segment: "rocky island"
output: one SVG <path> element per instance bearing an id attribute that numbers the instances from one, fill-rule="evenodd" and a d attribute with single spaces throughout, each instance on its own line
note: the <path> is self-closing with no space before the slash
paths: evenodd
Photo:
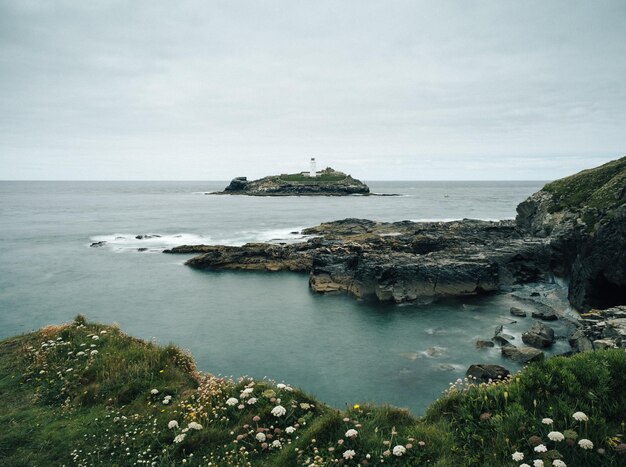
<path id="1" fill-rule="evenodd" d="M 224 191 L 210 194 L 221 194 L 259 196 L 335 196 L 358 195 L 369 195 L 370 191 L 368 186 L 359 180 L 353 178 L 347 174 L 328 167 L 322 171 L 310 173 L 306 172 L 300 173 L 269 176 L 256 180 L 249 181 L 246 177 L 237 177 L 231 181 Z"/>

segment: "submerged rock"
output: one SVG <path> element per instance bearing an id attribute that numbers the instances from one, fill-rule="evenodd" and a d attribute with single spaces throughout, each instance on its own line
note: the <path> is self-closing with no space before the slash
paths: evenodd
<path id="1" fill-rule="evenodd" d="M 510 314 L 514 316 L 521 317 L 525 317 L 527 316 L 527 312 L 520 309 L 516 307 L 511 307 L 510 310 Z"/>

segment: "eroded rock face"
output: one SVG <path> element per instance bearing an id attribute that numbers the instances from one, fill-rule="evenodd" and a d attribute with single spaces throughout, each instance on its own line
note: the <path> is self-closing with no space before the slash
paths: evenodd
<path id="1" fill-rule="evenodd" d="M 503 356 L 512 360 L 512 361 L 524 363 L 541 360 L 544 358 L 544 354 L 541 350 L 531 347 L 517 347 L 510 345 L 501 347 L 501 352 Z"/>
<path id="2" fill-rule="evenodd" d="M 545 348 L 549 347 L 554 343 L 555 337 L 553 329 L 543 324 L 536 322 L 529 330 L 522 334 L 522 341 L 528 345 L 537 348 Z"/>
<path id="3" fill-rule="evenodd" d="M 504 367 L 499 365 L 481 364 L 472 364 L 465 373 L 467 377 L 478 382 L 482 382 L 486 383 L 490 381 L 503 380 L 509 376 L 510 372 Z"/>
<path id="4" fill-rule="evenodd" d="M 626 156 L 598 167 L 550 183 L 518 206 L 517 225 L 532 235 L 548 239 L 551 251 L 551 269 L 558 275 L 570 278 L 569 301 L 575 308 L 585 311 L 594 307 L 605 308 L 626 303 Z"/>
<path id="5" fill-rule="evenodd" d="M 580 327 L 569 339 L 569 343 L 573 350 L 578 352 L 606 348 L 622 348 L 626 349 L 626 306 L 618 306 L 603 310 L 594 310 L 582 316 L 580 323 Z"/>
<path id="6" fill-rule="evenodd" d="M 384 223 L 358 219 L 346 219 L 306 229 L 302 233 L 313 237 L 304 242 L 293 244 L 248 244 L 241 247 L 211 246 L 181 246 L 165 252 L 172 253 L 200 253 L 197 257 L 190 259 L 186 264 L 197 269 L 242 269 L 306 271 L 310 273 L 310 288 L 318 293 L 347 292 L 358 298 L 373 297 L 381 301 L 399 303 L 426 297 L 470 295 L 495 291 L 503 284 L 518 283 L 540 278 L 549 272 L 545 240 L 526 236 L 512 221 L 493 222 L 469 220 L 454 222 L 415 223 L 407 221 Z M 542 258 L 530 267 L 527 263 L 529 257 Z"/>

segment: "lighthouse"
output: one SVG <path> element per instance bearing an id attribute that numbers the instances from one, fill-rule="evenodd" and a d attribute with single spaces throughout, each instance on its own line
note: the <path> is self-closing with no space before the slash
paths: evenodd
<path id="1" fill-rule="evenodd" d="M 309 176 L 314 178 L 315 176 L 316 178 L 316 161 L 314 157 L 313 156 L 310 160 L 310 169 Z"/>

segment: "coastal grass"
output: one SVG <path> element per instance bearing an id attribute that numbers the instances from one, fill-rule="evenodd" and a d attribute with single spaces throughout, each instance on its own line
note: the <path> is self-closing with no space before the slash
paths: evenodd
<path id="1" fill-rule="evenodd" d="M 519 466 L 511 457 L 514 452 L 522 453 L 526 463 L 541 459 L 545 467 L 560 465 L 557 459 L 571 466 L 626 465 L 626 445 L 623 438 L 626 413 L 626 353 L 618 348 L 550 359 L 529 366 L 507 380 L 478 385 L 464 379 L 456 382 L 429 408 L 425 416 L 418 419 L 405 410 L 385 405 L 354 404 L 341 411 L 327 406 L 311 396 L 284 383 L 249 378 L 225 379 L 198 372 L 190 354 L 174 346 L 159 346 L 128 336 L 115 326 L 87 323 L 82 316 L 71 323 L 0 341 L 0 425 L 0 464 L 6 466 L 65 465 L 69 466 L 124 465 L 311 466 L 350 465 Z M 553 430 L 564 434 L 564 441 L 552 441 L 547 435 Z M 578 444 L 582 438 L 594 443 L 592 449 L 585 449 Z M 584 412 L 585 422 L 572 417 L 576 412 Z M 546 446 L 545 452 L 536 452 L 537 445 Z"/>
<path id="2" fill-rule="evenodd" d="M 322 172 L 322 173 L 313 178 L 307 175 L 299 174 L 301 173 L 293 174 L 283 174 L 279 176 L 281 181 L 290 182 L 300 182 L 309 184 L 313 184 L 331 182 L 337 182 L 345 180 L 348 177 L 342 173 L 334 173 L 336 172 L 326 173 Z"/>

